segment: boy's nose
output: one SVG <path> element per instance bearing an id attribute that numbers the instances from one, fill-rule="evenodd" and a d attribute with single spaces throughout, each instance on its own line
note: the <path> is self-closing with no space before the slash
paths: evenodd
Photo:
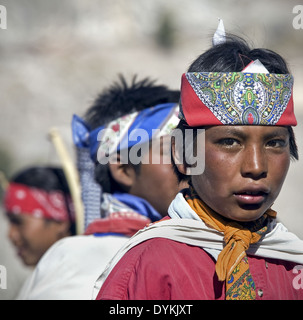
<path id="1" fill-rule="evenodd" d="M 7 234 L 7 235 L 11 242 L 16 246 L 20 239 L 20 233 L 19 235 L 18 227 L 16 225 L 12 224 L 10 224 L 9 227 Z"/>
<path id="2" fill-rule="evenodd" d="M 268 170 L 268 166 L 266 153 L 264 149 L 258 146 L 255 145 L 247 147 L 244 151 L 244 155 L 242 163 L 242 176 L 247 177 L 249 177 L 253 179 L 259 179 L 264 178 L 267 176 Z"/>

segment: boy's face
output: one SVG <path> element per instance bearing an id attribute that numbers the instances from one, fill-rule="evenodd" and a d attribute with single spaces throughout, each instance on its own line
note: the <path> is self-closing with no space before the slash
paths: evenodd
<path id="1" fill-rule="evenodd" d="M 289 135 L 287 128 L 278 126 L 214 126 L 206 129 L 205 136 L 205 171 L 201 174 L 192 176 L 192 183 L 195 189 L 203 201 L 216 212 L 227 218 L 238 221 L 252 221 L 258 219 L 273 203 L 279 194 L 289 168 L 290 160 Z"/>
<path id="2" fill-rule="evenodd" d="M 179 184 L 171 163 L 171 140 L 169 136 L 165 136 L 153 143 L 153 148 L 149 150 L 149 152 L 144 155 L 143 161 L 148 162 L 148 164 L 141 163 L 140 172 L 137 176 L 136 174 L 136 179 L 130 192 L 135 195 L 143 198 L 146 200 L 163 216 L 167 215 L 167 211 L 170 204 L 180 190 L 188 186 L 187 182 L 181 183 Z M 159 155 L 158 163 L 154 163 L 153 155 Z"/>
<path id="3" fill-rule="evenodd" d="M 7 214 L 10 223 L 9 227 L 8 236 L 16 248 L 18 254 L 23 261 L 25 265 L 32 266 L 36 265 L 42 256 L 51 245 L 64 236 L 69 235 L 67 229 L 68 229 L 67 222 L 56 222 L 51 220 L 47 220 L 43 218 L 38 218 L 30 215 L 22 214 L 17 215 L 13 214 Z"/>

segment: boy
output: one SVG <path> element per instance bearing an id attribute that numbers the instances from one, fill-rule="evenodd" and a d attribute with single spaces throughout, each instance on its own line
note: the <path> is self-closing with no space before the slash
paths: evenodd
<path id="1" fill-rule="evenodd" d="M 111 258 L 126 241 L 131 236 L 149 223 L 159 220 L 167 211 L 169 205 L 177 193 L 180 187 L 171 164 L 165 164 L 171 153 L 164 152 L 168 133 L 179 121 L 177 116 L 179 95 L 179 91 L 169 90 L 166 86 L 158 85 L 148 79 L 137 81 L 135 78 L 129 86 L 122 76 L 120 81 L 103 90 L 85 115 L 85 121 L 75 116 L 73 120 L 73 129 L 74 141 L 79 150 L 80 161 L 78 161 L 85 213 L 85 235 L 66 239 L 58 242 L 45 254 L 27 285 L 19 296 L 19 299 L 91 299 L 95 280 Z M 138 156 L 136 165 L 123 157 L 129 155 L 137 145 L 150 144 L 151 140 L 158 141 L 161 163 L 155 164 L 150 161 L 152 144 L 147 151 Z M 136 130 L 144 130 L 146 140 L 138 143 L 127 139 Z M 112 133 L 120 132 L 113 141 L 111 135 L 106 135 L 107 130 Z M 160 129 L 159 135 L 153 135 L 153 129 Z M 93 181 L 93 170 L 97 181 Z"/>
<path id="2" fill-rule="evenodd" d="M 181 96 L 181 120 L 178 127 L 182 132 L 193 130 L 195 138 L 193 142 L 197 141 L 197 129 L 205 129 L 205 144 L 198 144 L 195 148 L 205 148 L 205 168 L 199 173 L 191 175 L 191 165 L 179 160 L 184 152 L 176 144 L 173 154 L 176 160 L 176 170 L 180 180 L 189 179 L 190 188 L 178 194 L 170 206 L 168 212 L 169 217 L 138 232 L 118 253 L 95 284 L 97 299 L 155 299 L 159 300 L 192 299 L 224 299 L 228 300 L 249 299 L 303 299 L 303 292 L 294 285 L 294 267 L 303 263 L 303 242 L 275 220 L 276 212 L 270 208 L 278 195 L 287 173 L 291 158 L 299 159 L 291 125 L 296 125 L 292 99 L 292 80 L 284 60 L 275 52 L 264 49 L 250 49 L 244 40 L 234 37 L 229 37 L 197 58 L 182 77 Z"/>
<path id="3" fill-rule="evenodd" d="M 9 222 L 9 229 L 8 234 L 9 238 L 16 248 L 19 255 L 25 265 L 31 266 L 35 266 L 46 251 L 57 241 L 62 238 L 75 234 L 75 217 L 69 188 L 62 168 L 44 167 L 30 167 L 19 172 L 12 178 L 5 192 L 4 205 Z"/>

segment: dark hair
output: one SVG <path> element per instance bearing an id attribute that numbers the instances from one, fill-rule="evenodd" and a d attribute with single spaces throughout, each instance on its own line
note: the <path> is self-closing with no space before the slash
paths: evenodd
<path id="1" fill-rule="evenodd" d="M 290 73 L 285 60 L 277 53 L 268 49 L 261 48 L 251 49 L 245 40 L 235 35 L 227 35 L 226 42 L 214 46 L 202 54 L 192 63 L 188 69 L 188 72 L 240 72 L 251 62 L 257 59 L 263 64 L 270 73 L 285 74 Z M 290 136 L 290 150 L 291 158 L 298 160 L 298 151 L 293 130 L 289 125 L 288 129 Z M 185 180 L 189 180 L 189 176 L 184 175 L 179 172 L 172 159 L 175 173 L 177 174 L 179 181 Z M 184 121 L 180 121 L 177 129 L 181 129 L 184 134 L 184 130 L 189 128 Z M 195 131 L 196 128 L 191 128 Z"/>
<path id="2" fill-rule="evenodd" d="M 241 72 L 248 64 L 257 59 L 263 64 L 270 73 L 285 74 L 289 72 L 286 62 L 279 54 L 271 50 L 263 48 L 259 48 L 251 49 L 248 44 L 243 38 L 233 35 L 226 35 L 226 42 L 214 46 L 199 56 L 189 67 L 188 72 L 203 72 L 201 71 L 210 72 Z"/>
<path id="3" fill-rule="evenodd" d="M 70 190 L 64 172 L 61 168 L 56 167 L 40 166 L 35 167 L 30 167 L 19 172 L 12 177 L 10 181 L 39 189 L 49 192 L 52 191 L 61 191 L 64 195 L 67 209 L 70 217 L 71 217 L 71 210 L 69 207 L 67 197 L 70 196 Z M 75 223 L 70 218 L 70 231 L 72 235 L 76 234 L 75 227 Z"/>
<path id="4" fill-rule="evenodd" d="M 119 79 L 110 86 L 102 91 L 93 104 L 87 111 L 84 118 L 92 130 L 122 116 L 133 112 L 143 110 L 159 104 L 173 102 L 178 103 L 180 98 L 180 90 L 169 90 L 165 85 L 155 85 L 155 81 L 153 81 L 148 78 L 138 81 L 135 75 L 129 85 L 122 75 L 119 75 Z M 95 168 L 95 180 L 102 186 L 103 191 L 112 193 L 117 190 L 120 190 L 120 187 L 111 176 L 108 164 L 104 166 L 96 161 Z M 138 174 L 140 169 L 140 164 L 133 166 Z"/>

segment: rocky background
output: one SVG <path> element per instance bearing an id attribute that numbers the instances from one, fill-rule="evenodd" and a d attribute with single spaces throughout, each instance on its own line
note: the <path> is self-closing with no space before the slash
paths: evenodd
<path id="1" fill-rule="evenodd" d="M 201 0 L 7 0 L 0 0 L 7 10 L 7 30 L 0 29 L 0 169 L 9 177 L 17 170 L 36 164 L 60 164 L 58 157 L 48 137 L 49 129 L 54 126 L 59 129 L 71 154 L 73 155 L 70 128 L 72 113 L 82 115 L 100 91 L 121 73 L 130 79 L 137 73 L 138 78 L 149 77 L 176 89 L 180 84 L 180 76 L 197 56 L 211 45 L 211 37 L 217 26 L 218 17 L 223 19 L 227 31 L 248 39 L 252 46 L 271 48 L 286 58 L 295 77 L 295 106 L 299 124 L 295 130 L 301 157 L 303 148 L 303 61 L 302 57 L 303 41 L 303 29 L 295 29 L 292 22 L 298 14 L 292 12 L 298 1 L 272 0 L 219 0 L 215 1 Z M 274 207 L 279 213 L 279 218 L 303 239 L 303 221 L 302 202 L 303 162 L 293 163 L 281 195 Z M 22 266 L 6 238 L 7 226 L 2 211 L 0 217 L 0 265 L 6 266 L 8 277 L 8 286 L 6 290 L 0 288 L 0 299 L 13 299 L 30 270 Z"/>

